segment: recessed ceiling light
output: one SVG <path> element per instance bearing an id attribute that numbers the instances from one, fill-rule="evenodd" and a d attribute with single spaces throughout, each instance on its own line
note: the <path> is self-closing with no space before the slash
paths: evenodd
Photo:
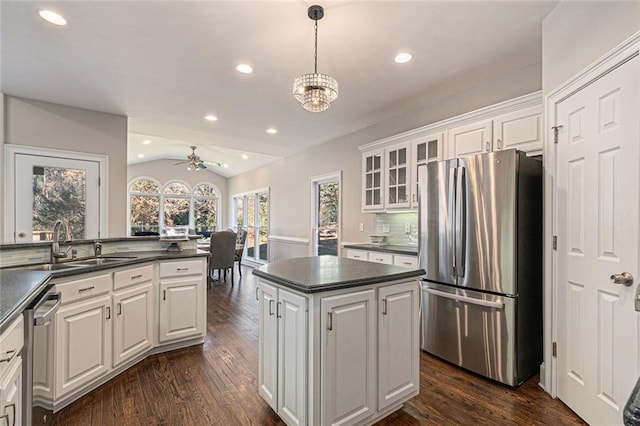
<path id="1" fill-rule="evenodd" d="M 229 168 L 229 165 L 226 163 L 224 163 L 223 166 L 223 168 Z"/>
<path id="2" fill-rule="evenodd" d="M 278 130 L 274 128 L 269 128 L 265 131 L 269 134 L 273 135 L 278 133 Z"/>
<path id="3" fill-rule="evenodd" d="M 138 157 L 139 158 L 143 158 L 144 156 L 144 154 L 138 154 L 137 158 Z"/>
<path id="4" fill-rule="evenodd" d="M 218 120 L 217 116 L 210 114 L 204 117 L 205 120 L 213 122 Z"/>
<path id="5" fill-rule="evenodd" d="M 153 142 L 150 140 L 145 140 L 141 143 L 144 145 L 149 145 Z"/>
<path id="6" fill-rule="evenodd" d="M 412 60 L 412 54 L 407 52 L 402 52 L 397 55 L 394 59 L 396 63 L 403 64 L 408 62 Z"/>
<path id="7" fill-rule="evenodd" d="M 239 64 L 236 66 L 236 70 L 241 73 L 245 74 L 249 74 L 253 72 L 253 68 L 248 64 Z"/>
<path id="8" fill-rule="evenodd" d="M 244 154 L 241 155 L 242 159 L 247 160 L 249 158 L 248 155 Z"/>
<path id="9" fill-rule="evenodd" d="M 48 22 L 53 24 L 55 25 L 62 26 L 66 25 L 67 21 L 59 14 L 55 12 L 48 10 L 40 10 L 39 13 L 40 17 Z"/>

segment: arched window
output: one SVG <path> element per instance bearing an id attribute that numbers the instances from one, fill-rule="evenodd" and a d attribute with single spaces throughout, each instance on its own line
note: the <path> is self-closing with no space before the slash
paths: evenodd
<path id="1" fill-rule="evenodd" d="M 130 206 L 130 230 L 132 236 L 137 232 L 159 232 L 160 204 L 160 198 L 159 183 L 144 177 L 133 182 L 129 188 Z"/>
<path id="2" fill-rule="evenodd" d="M 132 181 L 129 187 L 130 221 L 130 235 L 152 232 L 158 232 L 165 227 L 182 226 L 187 226 L 199 233 L 207 234 L 215 231 L 219 228 L 220 194 L 215 185 L 207 183 L 197 184 L 191 191 L 187 184 L 175 181 L 168 182 L 163 188 L 158 182 L 150 178 L 142 177 Z"/>
<path id="3" fill-rule="evenodd" d="M 193 212 L 195 229 L 197 233 L 206 232 L 214 232 L 217 230 L 218 218 L 218 197 L 214 186 L 206 183 L 195 186 L 193 193 Z"/>
<path id="4" fill-rule="evenodd" d="M 164 227 L 183 226 L 189 226 L 190 202 L 191 194 L 189 188 L 184 184 L 177 182 L 170 182 L 165 187 L 163 192 L 164 198 L 163 206 L 164 206 Z"/>

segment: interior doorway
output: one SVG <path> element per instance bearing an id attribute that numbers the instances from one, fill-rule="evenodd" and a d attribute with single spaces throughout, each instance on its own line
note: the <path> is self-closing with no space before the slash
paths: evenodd
<path id="1" fill-rule="evenodd" d="M 337 172 L 317 177 L 311 179 L 312 206 L 311 210 L 312 214 L 312 255 L 333 255 L 338 256 L 340 252 L 340 228 L 341 206 L 341 172 Z"/>

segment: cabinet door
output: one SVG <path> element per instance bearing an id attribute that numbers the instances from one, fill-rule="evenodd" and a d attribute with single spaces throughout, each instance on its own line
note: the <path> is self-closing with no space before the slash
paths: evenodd
<path id="1" fill-rule="evenodd" d="M 443 160 L 443 149 L 444 133 L 437 133 L 436 134 L 430 135 L 412 142 L 412 146 L 411 159 L 412 163 L 411 172 L 411 208 L 418 208 L 418 196 L 419 192 L 418 187 L 418 166 L 431 162 Z"/>
<path id="2" fill-rule="evenodd" d="M 153 309 L 152 283 L 148 281 L 147 285 L 138 286 L 132 289 L 115 293 L 113 297 L 114 319 L 113 346 L 113 362 L 116 366 L 151 348 L 153 340 L 152 333 Z"/>
<path id="3" fill-rule="evenodd" d="M 351 249 L 347 249 L 346 252 L 346 257 L 350 259 L 360 260 L 367 261 L 368 259 L 368 252 L 363 250 Z"/>
<path id="4" fill-rule="evenodd" d="M 277 391 L 278 369 L 278 323 L 276 314 L 277 294 L 277 289 L 260 279 L 259 288 L 259 376 L 259 393 L 271 407 L 274 411 L 278 411 Z"/>
<path id="5" fill-rule="evenodd" d="M 384 287 L 379 289 L 378 326 L 378 410 L 382 410 L 419 392 L 419 286 L 416 281 Z"/>
<path id="6" fill-rule="evenodd" d="M 363 190 L 362 209 L 370 211 L 383 209 L 383 158 L 384 152 L 381 150 L 363 154 L 363 182 L 362 184 Z"/>
<path id="7" fill-rule="evenodd" d="M 22 425 L 22 358 L 18 356 L 12 360 L 9 366 L 0 377 L 0 424 L 13 425 Z"/>
<path id="8" fill-rule="evenodd" d="M 278 413 L 288 425 L 307 425 L 306 407 L 307 401 L 307 302 L 305 297 L 280 289 L 278 295 L 277 311 L 278 323 Z"/>
<path id="9" fill-rule="evenodd" d="M 409 160 L 410 154 L 409 144 L 400 144 L 385 150 L 386 178 L 385 192 L 387 196 L 385 204 L 387 208 L 405 208 L 410 207 L 411 200 L 410 199 L 410 164 Z"/>
<path id="10" fill-rule="evenodd" d="M 487 120 L 450 129 L 448 133 L 447 144 L 447 159 L 472 155 L 491 151 L 493 150 L 492 139 L 492 120 Z"/>
<path id="11" fill-rule="evenodd" d="M 57 338 L 55 378 L 55 398 L 59 398 L 81 387 L 109 371 L 111 367 L 112 341 L 111 296 L 104 296 L 74 303 L 61 308 L 56 314 L 56 332 Z"/>
<path id="12" fill-rule="evenodd" d="M 164 342 L 186 338 L 192 338 L 204 335 L 205 321 L 203 300 L 205 296 L 203 279 L 199 277 L 185 277 L 184 279 L 160 281 L 159 321 L 159 342 Z"/>
<path id="13" fill-rule="evenodd" d="M 325 403 L 321 408 L 321 425 L 332 425 L 355 424 L 375 413 L 375 339 L 375 290 L 368 290 L 350 294 L 321 298 L 321 328 L 322 332 L 321 353 L 321 400 Z"/>
<path id="14" fill-rule="evenodd" d="M 542 153 L 542 121 L 541 106 L 535 106 L 494 118 L 494 126 L 495 150 L 515 148 L 530 153 Z"/>

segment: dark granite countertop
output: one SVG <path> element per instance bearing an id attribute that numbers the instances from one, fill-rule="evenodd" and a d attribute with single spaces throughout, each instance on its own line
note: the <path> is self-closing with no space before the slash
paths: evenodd
<path id="1" fill-rule="evenodd" d="M 0 330 L 4 329 L 32 301 L 43 291 L 51 278 L 65 277 L 138 264 L 153 261 L 197 257 L 208 257 L 211 253 L 194 249 L 177 252 L 157 251 L 108 253 L 103 257 L 127 257 L 121 260 L 98 265 L 85 266 L 51 271 L 28 271 L 28 266 L 12 267 L 0 269 Z"/>
<path id="2" fill-rule="evenodd" d="M 408 255 L 418 255 L 418 247 L 416 246 L 389 245 L 381 244 L 363 243 L 361 244 L 345 244 L 344 248 L 358 249 L 363 250 L 385 252 Z"/>
<path id="3" fill-rule="evenodd" d="M 314 257 L 308 257 L 284 259 L 273 262 L 254 269 L 253 274 L 284 286 L 306 293 L 313 293 L 373 284 L 395 280 L 417 277 L 426 273 L 421 269 L 415 269 L 398 266 L 380 264 L 334 256 L 318 256 Z"/>
<path id="4" fill-rule="evenodd" d="M 623 415 L 623 419 L 624 425 L 631 426 L 640 424 L 640 380 L 639 378 L 624 408 Z"/>
<path id="5" fill-rule="evenodd" d="M 49 286 L 50 274 L 47 272 L 33 271 L 0 270 L 0 333 L 41 293 Z"/>

